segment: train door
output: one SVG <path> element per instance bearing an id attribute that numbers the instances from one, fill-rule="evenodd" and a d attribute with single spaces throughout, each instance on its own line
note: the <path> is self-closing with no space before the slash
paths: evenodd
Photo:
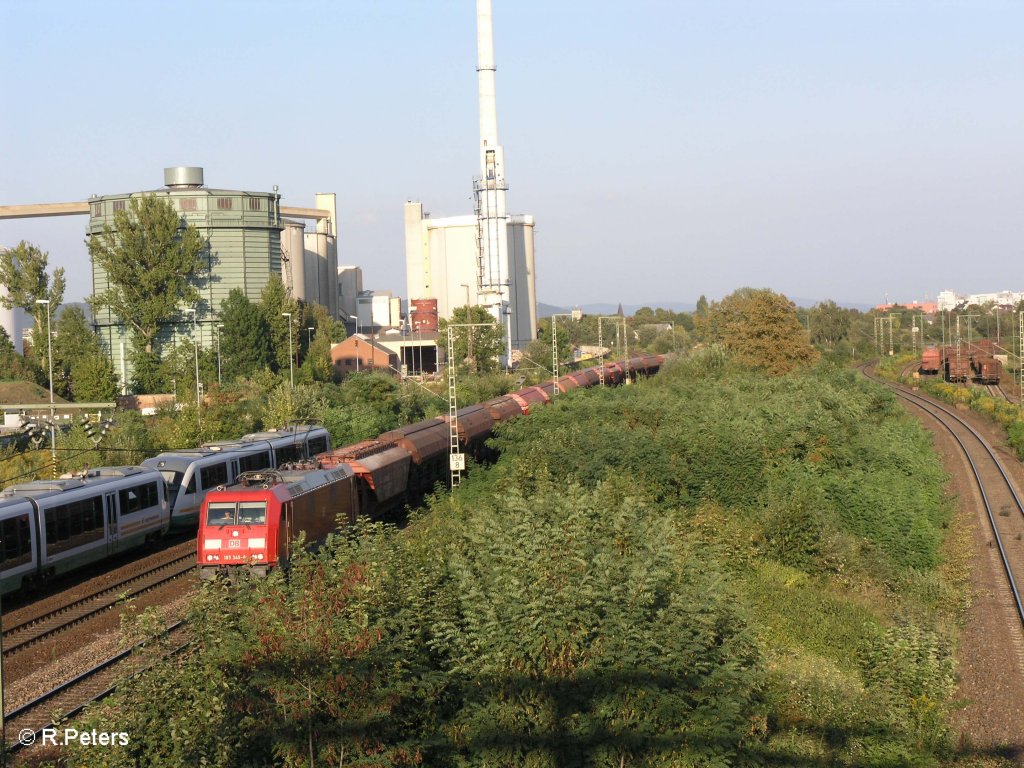
<path id="1" fill-rule="evenodd" d="M 104 493 L 104 504 L 106 512 L 107 532 L 107 553 L 111 554 L 116 553 L 119 539 L 118 511 L 117 510 L 117 492 Z"/>
<path id="2" fill-rule="evenodd" d="M 136 484 L 122 487 L 117 491 L 117 507 L 118 535 L 117 548 L 126 549 L 141 544 L 162 532 L 164 522 L 163 515 L 163 504 L 161 499 L 158 479 L 151 474 L 148 478 L 139 478 Z"/>

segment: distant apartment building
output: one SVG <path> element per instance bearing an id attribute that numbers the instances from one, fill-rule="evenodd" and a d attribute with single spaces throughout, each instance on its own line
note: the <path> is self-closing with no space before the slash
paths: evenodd
<path id="1" fill-rule="evenodd" d="M 971 305 L 979 305 L 992 304 L 1003 307 L 1012 307 L 1024 299 L 1024 292 L 1002 291 L 990 293 L 982 293 L 965 295 L 949 290 L 944 290 L 938 294 L 937 299 L 938 311 L 951 310 Z"/>

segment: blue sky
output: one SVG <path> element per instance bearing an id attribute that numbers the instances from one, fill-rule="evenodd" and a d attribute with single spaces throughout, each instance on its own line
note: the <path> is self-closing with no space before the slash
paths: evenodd
<path id="1" fill-rule="evenodd" d="M 992 0 L 818 0 L 657 2 L 494 0 L 499 126 L 513 211 L 536 216 L 538 296 L 547 303 L 694 301 L 701 293 L 716 299 L 743 285 L 773 288 L 795 297 L 861 302 L 926 300 L 945 287 L 965 292 L 1024 288 L 1024 45 L 1024 3 Z M 474 1 L 367 2 L 27 2 L 0 0 L 1 144 L 0 205 L 83 200 L 90 195 L 159 188 L 167 165 L 202 165 L 209 186 L 265 191 L 278 184 L 285 205 L 311 206 L 314 192 L 337 192 L 340 219 L 339 262 L 362 265 L 365 287 L 405 292 L 402 203 L 418 198 L 434 216 L 471 213 L 471 178 L 478 171 Z M 83 217 L 0 222 L 0 244 L 34 241 L 70 273 L 68 301 L 91 292 Z"/>

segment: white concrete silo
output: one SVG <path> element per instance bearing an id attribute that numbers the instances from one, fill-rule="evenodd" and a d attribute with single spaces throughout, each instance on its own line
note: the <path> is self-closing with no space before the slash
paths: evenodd
<path id="1" fill-rule="evenodd" d="M 281 234 L 282 268 L 282 281 L 291 292 L 292 297 L 298 300 L 306 301 L 305 261 L 304 226 L 301 222 L 282 220 L 284 227 Z"/>

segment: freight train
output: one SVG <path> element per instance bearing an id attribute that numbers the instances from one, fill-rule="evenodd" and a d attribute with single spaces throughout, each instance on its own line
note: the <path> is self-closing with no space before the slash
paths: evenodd
<path id="1" fill-rule="evenodd" d="M 943 372 L 946 381 L 958 383 L 972 380 L 981 384 L 999 384 L 1002 374 L 1002 362 L 994 356 L 995 348 L 991 340 L 984 339 L 975 342 L 944 346 L 937 351 L 940 359 L 939 366 Z M 924 351 L 920 368 L 922 373 L 931 373 L 930 367 L 933 363 L 934 348 L 929 347 Z"/>
<path id="2" fill-rule="evenodd" d="M 314 460 L 277 470 L 243 473 L 236 482 L 210 491 L 201 509 L 196 558 L 202 578 L 213 578 L 222 573 L 250 572 L 263 576 L 271 569 L 287 565 L 297 536 L 304 534 L 307 542 L 316 543 L 335 529 L 338 520 L 353 524 L 359 515 L 377 519 L 415 502 L 449 476 L 451 429 L 448 417 L 438 417 L 381 434 L 379 438 L 321 453 Z M 529 413 L 564 392 L 601 383 L 619 384 L 638 375 L 654 375 L 664 362 L 664 356 L 652 355 L 585 370 L 458 410 L 456 422 L 459 450 L 477 457 L 488 457 L 486 442 L 495 425 Z"/>
<path id="3" fill-rule="evenodd" d="M 933 346 L 929 346 L 923 350 L 921 363 L 919 367 L 919 372 L 923 375 L 937 375 L 941 366 L 941 357 L 939 349 Z"/>

